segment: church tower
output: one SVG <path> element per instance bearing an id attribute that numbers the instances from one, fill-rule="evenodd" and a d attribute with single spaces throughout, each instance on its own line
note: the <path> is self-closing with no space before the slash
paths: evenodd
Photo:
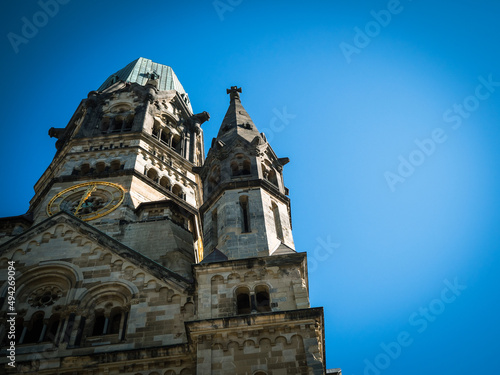
<path id="1" fill-rule="evenodd" d="M 193 115 L 188 96 L 171 68 L 143 58 L 139 58 L 107 79 L 97 91 L 90 92 L 87 99 L 82 101 L 66 128 L 51 128 L 48 135 L 57 138 L 55 158 L 35 186 L 35 193 L 30 209 L 35 224 L 61 211 L 69 212 L 123 243 L 166 267 L 187 277 L 191 274 L 190 265 L 202 257 L 201 225 L 198 209 L 202 202 L 200 178 L 192 172 L 193 166 L 201 166 L 204 160 L 202 123 L 209 119 L 208 112 Z"/>
<path id="2" fill-rule="evenodd" d="M 230 105 L 205 160 L 202 124 L 210 119 L 208 112 L 193 113 L 189 97 L 171 68 L 141 57 L 107 78 L 96 91 L 91 91 L 64 128 L 50 128 L 49 135 L 57 139 L 55 157 L 37 183 L 27 214 L 0 219 L 0 268 L 15 276 L 16 290 L 11 293 L 9 274 L 0 272 L 0 343 L 3 354 L 7 348 L 14 357 L 0 356 L 0 366 L 9 373 L 79 375 L 247 375 L 326 374 L 323 309 L 310 307 L 306 252 L 296 252 L 292 236 L 290 202 L 283 180 L 283 169 L 289 158 L 278 158 L 241 103 L 239 87 L 229 88 Z"/>
<path id="3" fill-rule="evenodd" d="M 267 256 L 275 254 L 294 253 L 294 248 L 291 227 L 290 201 L 282 179 L 283 166 L 288 163 L 289 158 L 278 158 L 267 141 L 264 134 L 260 133 L 240 101 L 241 88 L 233 87 L 226 92 L 230 95 L 230 104 L 217 136 L 212 142 L 206 161 L 200 172 L 203 183 L 204 203 L 200 209 L 204 222 L 205 256 L 215 249 L 220 251 L 230 259 L 236 259 Z"/>

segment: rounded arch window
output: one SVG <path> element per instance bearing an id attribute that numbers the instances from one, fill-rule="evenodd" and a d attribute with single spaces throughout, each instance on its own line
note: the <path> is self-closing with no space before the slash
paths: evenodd
<path id="1" fill-rule="evenodd" d="M 163 176 L 160 180 L 160 185 L 170 190 L 171 189 L 171 185 L 170 181 L 167 177 Z"/>
<path id="2" fill-rule="evenodd" d="M 108 284 L 94 288 L 82 297 L 80 305 L 84 309 L 89 310 L 89 315 L 84 315 L 80 323 L 82 328 L 82 333 L 75 341 L 75 345 L 79 345 L 82 341 L 90 345 L 93 341 L 86 341 L 86 337 L 109 335 L 115 335 L 110 338 L 111 342 L 116 343 L 125 339 L 127 327 L 128 313 L 130 306 L 130 299 L 133 293 L 126 285 Z"/>
<path id="3" fill-rule="evenodd" d="M 247 314 L 251 313 L 251 305 L 250 292 L 248 288 L 246 287 L 240 287 L 236 289 L 235 293 L 237 309 L 237 314 Z"/>
<path id="4" fill-rule="evenodd" d="M 267 178 L 270 182 L 276 186 L 278 186 L 278 182 L 277 175 L 274 169 L 271 169 L 268 174 Z"/>
<path id="5" fill-rule="evenodd" d="M 243 175 L 247 175 L 251 174 L 251 165 L 250 160 L 247 159 L 243 161 L 242 166 L 242 170 L 241 174 Z"/>
<path id="6" fill-rule="evenodd" d="M 106 333 L 113 334 L 117 334 L 119 333 L 122 319 L 122 308 L 118 307 L 116 307 L 111 310 L 109 321 L 109 325 L 108 332 Z"/>
<path id="7" fill-rule="evenodd" d="M 259 285 L 255 287 L 254 292 L 255 290 L 255 295 L 256 307 L 257 311 L 262 312 L 271 311 L 269 290 L 268 286 L 264 285 Z"/>
<path id="8" fill-rule="evenodd" d="M 170 141 L 170 133 L 168 129 L 166 128 L 162 128 L 161 131 L 160 141 L 165 144 L 168 145 L 169 145 Z"/>
<path id="9" fill-rule="evenodd" d="M 37 343 L 41 339 L 41 335 L 43 330 L 44 322 L 43 323 L 44 316 L 44 312 L 37 312 L 33 314 L 28 326 L 26 333 L 25 333 L 23 342 L 24 344 L 33 343 Z"/>
<path id="10" fill-rule="evenodd" d="M 152 135 L 156 138 L 158 138 L 160 137 L 160 133 L 161 127 L 158 121 L 155 121 L 153 127 L 152 131 Z"/>
<path id="11" fill-rule="evenodd" d="M 156 182 L 158 181 L 158 173 L 154 168 L 150 168 L 147 172 L 147 177 Z"/>
<path id="12" fill-rule="evenodd" d="M 239 174 L 239 166 L 237 162 L 236 161 L 232 161 L 230 167 L 231 165 L 232 176 L 238 176 Z"/>
<path id="13" fill-rule="evenodd" d="M 132 128 L 134 119 L 134 115 L 132 114 L 131 114 L 127 116 L 124 123 L 124 127 L 123 130 L 126 131 L 130 131 Z"/>
<path id="14" fill-rule="evenodd" d="M 105 172 L 106 166 L 104 162 L 98 162 L 96 165 L 96 173 L 101 173 Z"/>
<path id="15" fill-rule="evenodd" d="M 121 169 L 121 165 L 120 160 L 115 160 L 111 162 L 110 167 L 111 171 L 117 171 Z"/>
<path id="16" fill-rule="evenodd" d="M 183 199 L 184 198 L 184 194 L 182 189 L 180 185 L 176 184 L 172 187 L 172 193 L 179 197 Z"/>
<path id="17" fill-rule="evenodd" d="M 99 311 L 95 311 L 94 322 L 93 328 L 92 331 L 92 336 L 96 336 L 104 334 L 105 328 L 106 319 L 104 315 L 104 310 L 97 310 Z"/>
<path id="18" fill-rule="evenodd" d="M 111 132 L 121 132 L 124 122 L 124 117 L 122 116 L 115 116 L 112 122 L 112 125 Z"/>
<path id="19" fill-rule="evenodd" d="M 171 146 L 175 151 L 180 152 L 181 147 L 181 137 L 178 135 L 174 135 L 172 138 L 171 143 L 172 141 Z"/>
<path id="20" fill-rule="evenodd" d="M 82 175 L 86 175 L 90 173 L 90 165 L 87 163 L 84 164 L 83 163 L 80 169 Z"/>

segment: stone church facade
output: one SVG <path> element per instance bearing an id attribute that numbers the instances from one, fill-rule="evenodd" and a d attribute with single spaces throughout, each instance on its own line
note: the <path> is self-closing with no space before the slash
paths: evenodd
<path id="1" fill-rule="evenodd" d="M 0 366 L 10 373 L 76 375 L 120 374 L 139 375 L 236 374 L 268 375 L 341 373 L 326 369 L 323 309 L 310 307 L 309 298 L 306 254 L 295 250 L 292 234 L 289 193 L 283 182 L 283 170 L 289 159 L 277 157 L 242 105 L 239 87 L 228 88 L 229 108 L 205 159 L 202 125 L 211 116 L 206 112 L 194 114 L 188 96 L 171 68 L 140 57 L 108 78 L 98 90 L 90 92 L 81 102 L 65 128 L 50 128 L 49 135 L 57 139 L 55 158 L 36 184 L 28 212 L 21 216 L 0 218 Z M 10 366 L 9 349 L 15 340 L 15 367 Z M 10 281 L 15 280 L 15 303 Z"/>

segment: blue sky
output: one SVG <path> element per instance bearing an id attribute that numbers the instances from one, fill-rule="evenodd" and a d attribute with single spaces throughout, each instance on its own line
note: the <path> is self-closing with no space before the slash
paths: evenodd
<path id="1" fill-rule="evenodd" d="M 140 56 L 172 66 L 191 99 L 195 113 L 207 110 L 212 118 L 203 125 L 207 148 L 216 134 L 229 103 L 225 89 L 235 84 L 243 88 L 242 101 L 260 131 L 264 131 L 278 156 L 292 159 L 285 169 L 285 182 L 291 193 L 294 240 L 298 251 L 308 251 L 311 305 L 325 308 L 327 367 L 342 367 L 344 375 L 496 373 L 500 331 L 499 214 L 500 66 L 498 17 L 500 5 L 490 1 L 304 1 L 194 0 L 187 2 L 157 1 L 64 1 L 45 19 L 37 1 L 3 2 L 0 6 L 2 88 L 1 149 L 3 154 L 0 217 L 26 213 L 35 183 L 55 155 L 54 139 L 47 137 L 49 127 L 65 127 L 79 102 L 113 73 Z M 36 31 L 25 26 L 26 20 L 37 23 Z"/>

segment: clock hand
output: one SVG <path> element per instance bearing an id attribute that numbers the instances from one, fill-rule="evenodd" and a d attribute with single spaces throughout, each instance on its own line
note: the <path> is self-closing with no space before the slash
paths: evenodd
<path id="1" fill-rule="evenodd" d="M 74 213 L 75 217 L 77 215 L 82 206 L 85 202 L 96 189 L 97 188 L 96 185 L 92 185 L 86 190 L 76 209 Z"/>

